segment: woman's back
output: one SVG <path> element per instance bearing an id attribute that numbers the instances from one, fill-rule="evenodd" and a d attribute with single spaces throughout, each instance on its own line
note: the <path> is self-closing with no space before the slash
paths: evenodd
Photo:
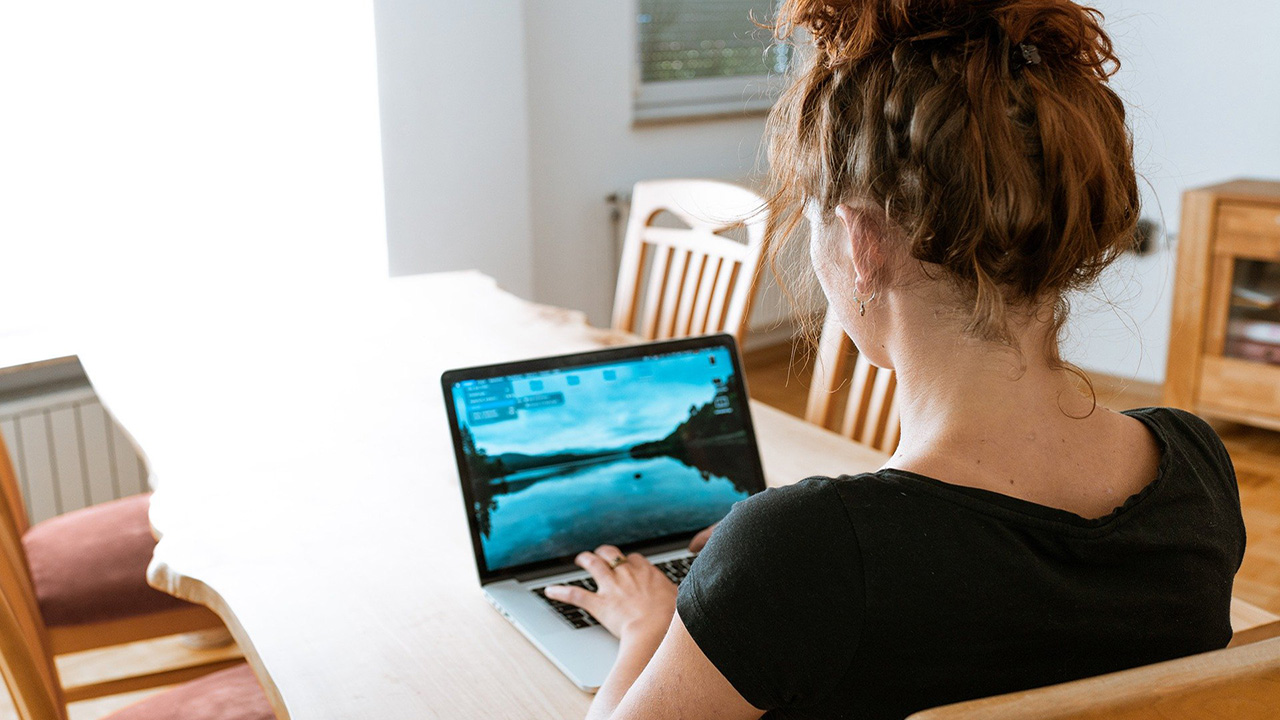
<path id="1" fill-rule="evenodd" d="M 1231 465 L 1214 432 L 1198 418 L 1177 410 L 1154 408 L 1126 413 L 1146 425 L 1160 448 L 1159 476 L 1108 515 L 1093 519 L 986 490 L 956 485 L 897 469 L 837 479 L 813 479 L 742 502 L 716 532 L 681 589 L 678 612 L 694 641 L 748 702 L 759 708 L 779 708 L 770 717 L 899 718 L 926 707 L 1075 679 L 1223 647 L 1229 641 L 1231 582 L 1243 555 L 1244 533 Z"/>

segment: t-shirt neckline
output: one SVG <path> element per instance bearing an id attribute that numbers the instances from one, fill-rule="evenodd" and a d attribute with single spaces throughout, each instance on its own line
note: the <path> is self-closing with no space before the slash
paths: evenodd
<path id="1" fill-rule="evenodd" d="M 1160 455 L 1155 478 L 1107 514 L 1097 518 L 1087 518 L 1071 511 L 1037 503 L 990 490 L 950 483 L 912 471 L 895 468 L 883 468 L 876 473 L 917 482 L 920 486 L 977 511 L 998 510 L 1001 515 L 1012 514 L 1037 521 L 1070 526 L 1085 530 L 1102 530 L 1110 527 L 1124 518 L 1165 484 L 1171 461 L 1171 447 L 1164 428 L 1153 416 L 1163 408 L 1148 407 L 1121 411 L 1125 415 L 1141 421 L 1156 441 Z"/>

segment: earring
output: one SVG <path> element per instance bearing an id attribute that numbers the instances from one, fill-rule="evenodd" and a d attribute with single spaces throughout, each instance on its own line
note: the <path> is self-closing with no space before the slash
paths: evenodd
<path id="1" fill-rule="evenodd" d="M 859 304 L 859 316 L 865 316 L 866 312 L 866 303 L 873 301 L 877 294 L 873 292 L 871 296 L 865 300 L 855 297 L 854 300 Z"/>

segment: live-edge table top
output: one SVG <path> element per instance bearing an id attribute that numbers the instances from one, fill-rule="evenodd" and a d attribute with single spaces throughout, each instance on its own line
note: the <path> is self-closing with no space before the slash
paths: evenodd
<path id="1" fill-rule="evenodd" d="M 479 590 L 439 382 L 444 369 L 591 349 L 627 342 L 627 337 L 587 326 L 582 314 L 531 304 L 504 292 L 479 273 L 450 273 L 396 279 L 224 312 L 216 303 L 155 323 L 113 329 L 110 339 L 74 345 L 99 395 L 144 452 L 154 488 L 152 523 L 160 538 L 148 576 L 153 586 L 218 611 L 240 642 L 282 718 L 575 718 L 584 715 L 589 700 L 485 602 Z M 751 404 L 768 482 L 781 485 L 814 474 L 835 475 L 875 469 L 884 456 L 761 404 Z"/>

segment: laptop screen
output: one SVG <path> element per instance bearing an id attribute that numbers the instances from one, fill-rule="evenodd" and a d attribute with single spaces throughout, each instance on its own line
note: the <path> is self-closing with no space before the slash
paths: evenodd
<path id="1" fill-rule="evenodd" d="M 734 503 L 763 488 L 763 480 L 732 340 L 721 335 L 718 342 L 678 342 L 611 350 L 494 368 L 446 373 L 445 384 L 460 468 L 484 574 L 569 557 L 605 543 L 625 545 L 691 534 L 721 519 Z"/>

